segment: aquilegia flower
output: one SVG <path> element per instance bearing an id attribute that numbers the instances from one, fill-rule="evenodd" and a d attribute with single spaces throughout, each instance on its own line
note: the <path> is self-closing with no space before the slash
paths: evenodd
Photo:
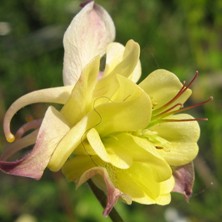
<path id="1" fill-rule="evenodd" d="M 48 168 L 52 171 L 62 171 L 65 176 L 79 186 L 91 178 L 94 184 L 107 193 L 107 204 L 103 214 L 108 215 L 116 202 L 120 197 L 129 204 L 133 201 L 144 204 L 155 204 L 164 205 L 170 202 L 172 191 L 182 192 L 188 199 L 192 191 L 193 175 L 192 160 L 196 157 L 198 150 L 197 142 L 200 134 L 199 126 L 196 119 L 183 112 L 193 107 L 183 108 L 184 104 L 191 94 L 190 85 L 196 77 L 188 84 L 182 84 L 174 74 L 168 71 L 160 69 L 153 72 L 139 84 L 136 84 L 141 75 L 141 69 L 139 57 L 140 47 L 135 41 L 129 40 L 124 47 L 119 43 L 113 42 L 115 35 L 115 30 L 112 19 L 104 9 L 93 2 L 89 2 L 74 18 L 64 35 L 64 46 L 65 50 L 63 75 L 64 79 L 64 86 L 35 91 L 23 96 L 13 103 L 6 113 L 4 121 L 4 130 L 6 138 L 10 144 L 2 155 L 0 166 L 1 170 L 9 174 L 40 179 L 45 169 Z M 34 120 L 23 125 L 14 136 L 10 130 L 10 122 L 16 112 L 23 107 L 30 104 L 40 102 L 61 104 L 62 108 L 58 110 L 50 105 L 41 120 Z M 32 144 L 34 148 L 25 156 L 15 161 L 8 161 L 13 155 Z M 101 59 L 105 54 L 105 69 L 100 71 Z"/>

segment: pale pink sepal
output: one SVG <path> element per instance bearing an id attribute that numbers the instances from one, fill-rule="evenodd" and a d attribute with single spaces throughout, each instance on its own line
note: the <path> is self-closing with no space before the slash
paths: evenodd
<path id="1" fill-rule="evenodd" d="M 115 188 L 109 177 L 108 173 L 106 169 L 102 167 L 95 167 L 86 171 L 80 178 L 78 182 L 77 187 L 84 183 L 89 179 L 93 177 L 98 174 L 103 177 L 106 186 L 107 196 L 107 203 L 103 213 L 104 216 L 108 216 L 111 211 L 118 200 L 123 194 L 119 189 Z"/>
<path id="2" fill-rule="evenodd" d="M 44 171 L 47 166 L 51 156 L 62 137 L 66 134 L 69 128 L 65 123 L 61 117 L 59 112 L 55 109 L 53 107 L 49 107 L 47 110 L 37 136 L 35 145 L 31 152 L 26 155 L 22 158 L 16 161 L 0 161 L 0 170 L 8 174 L 19 176 L 29 177 L 35 179 L 40 179 Z"/>
<path id="3" fill-rule="evenodd" d="M 74 85 L 78 80 L 81 73 L 84 68 L 92 59 L 98 55 L 104 55 L 107 45 L 114 40 L 115 36 L 115 28 L 112 19 L 106 11 L 106 10 L 92 1 L 84 6 L 80 12 L 76 15 L 67 29 L 64 35 L 63 43 L 65 52 L 64 51 L 64 56 L 63 77 L 64 85 Z"/>
<path id="4" fill-rule="evenodd" d="M 193 163 L 189 163 L 189 164 L 182 166 L 176 169 L 173 174 L 175 179 L 175 185 L 173 191 L 173 192 L 177 192 L 183 194 L 186 200 L 188 201 L 192 194 L 192 191 L 195 178 Z"/>

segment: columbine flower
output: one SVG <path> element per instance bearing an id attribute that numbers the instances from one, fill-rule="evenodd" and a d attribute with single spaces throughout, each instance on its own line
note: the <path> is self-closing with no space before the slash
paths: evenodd
<path id="1" fill-rule="evenodd" d="M 200 132 L 197 121 L 191 116 L 182 112 L 193 107 L 183 108 L 183 104 L 191 95 L 190 85 L 182 84 L 174 74 L 165 70 L 156 70 L 140 83 L 136 84 L 141 75 L 141 70 L 139 58 L 140 50 L 139 45 L 132 40 L 128 41 L 125 47 L 113 41 L 115 34 L 115 29 L 111 18 L 103 8 L 92 2 L 84 7 L 71 23 L 64 36 L 64 46 L 65 50 L 63 75 L 65 86 L 40 90 L 25 95 L 13 103 L 6 113 L 4 121 L 4 129 L 7 141 L 11 143 L 3 154 L 0 163 L 1 170 L 9 174 L 30 177 L 39 180 L 47 166 L 52 171 L 57 171 L 61 169 L 66 177 L 80 185 L 90 179 L 107 194 L 108 199 L 104 214 L 108 215 L 119 197 L 129 204 L 133 201 L 144 204 L 157 204 L 164 205 L 170 202 L 170 194 L 173 190 L 182 193 L 187 197 L 191 194 L 193 180 L 192 161 L 198 153 L 198 147 L 197 142 Z M 10 122 L 15 113 L 24 106 L 38 102 L 62 104 L 61 110 L 56 110 L 53 106 L 49 106 L 42 120 L 34 120 L 23 125 L 14 136 L 10 131 Z M 32 151 L 21 159 L 9 162 L 9 158 L 22 149 L 34 144 Z M 101 57 L 106 54 L 105 70 L 100 70 Z M 31 129 L 31 133 L 27 134 Z"/>

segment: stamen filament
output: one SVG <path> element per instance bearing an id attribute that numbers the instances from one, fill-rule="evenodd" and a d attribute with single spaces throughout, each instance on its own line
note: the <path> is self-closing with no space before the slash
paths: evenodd
<path id="1" fill-rule="evenodd" d="M 167 113 L 172 110 L 178 106 L 181 107 L 177 110 L 181 110 L 179 109 L 184 106 L 182 105 L 184 104 L 178 103 L 176 104 L 170 108 L 158 114 L 154 115 L 153 114 L 153 119 L 155 119 L 163 115 L 163 114 L 167 114 L 168 115 Z"/>
<path id="2" fill-rule="evenodd" d="M 213 100 L 213 97 L 210 97 L 208 100 L 201 102 L 197 104 L 194 104 L 194 105 L 183 108 L 169 112 L 166 111 L 171 110 L 176 107 L 174 106 L 171 108 L 153 117 L 156 117 L 153 119 L 154 121 L 159 119 L 163 119 L 164 117 L 172 115 L 178 113 L 192 109 L 196 107 L 202 106 L 204 104 L 209 102 Z"/>
<path id="3" fill-rule="evenodd" d="M 196 118 L 192 119 L 163 119 L 159 121 L 161 122 L 181 122 L 196 121 L 208 121 L 208 118 Z"/>
<path id="4" fill-rule="evenodd" d="M 181 109 L 175 111 L 175 113 L 176 113 L 189 110 L 203 105 L 213 100 L 213 97 L 211 96 L 212 97 L 208 97 L 210 98 L 205 101 L 195 104 L 191 106 L 185 107 Z"/>

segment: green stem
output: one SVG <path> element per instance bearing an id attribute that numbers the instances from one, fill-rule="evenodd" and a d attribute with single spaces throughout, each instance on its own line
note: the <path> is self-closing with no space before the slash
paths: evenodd
<path id="1" fill-rule="evenodd" d="M 98 200 L 103 207 L 104 209 L 106 206 L 106 197 L 104 193 L 98 188 L 97 188 L 91 180 L 89 180 L 88 183 L 91 189 Z M 113 208 L 109 215 L 109 216 L 113 222 L 124 222 L 124 221 L 116 210 L 117 209 Z"/>

